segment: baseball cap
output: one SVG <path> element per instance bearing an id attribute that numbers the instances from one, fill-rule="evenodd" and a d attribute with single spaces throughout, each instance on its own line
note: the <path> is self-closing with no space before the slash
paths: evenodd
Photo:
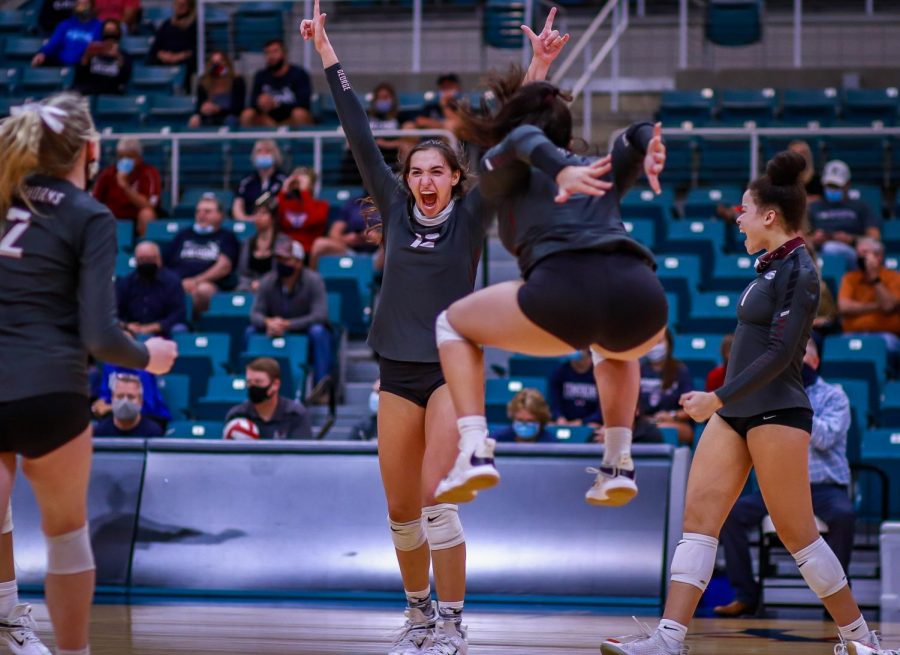
<path id="1" fill-rule="evenodd" d="M 274 251 L 276 257 L 294 258 L 302 261 L 305 256 L 305 251 L 302 244 L 285 235 L 280 235 L 276 240 Z"/>
<path id="2" fill-rule="evenodd" d="M 851 178 L 851 172 L 847 164 L 840 160 L 833 160 L 826 163 L 822 177 L 822 183 L 825 185 L 830 185 L 842 187 L 846 186 L 849 182 Z"/>

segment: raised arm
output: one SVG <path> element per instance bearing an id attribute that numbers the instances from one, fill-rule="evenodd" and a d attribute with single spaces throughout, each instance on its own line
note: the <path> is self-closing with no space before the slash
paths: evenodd
<path id="1" fill-rule="evenodd" d="M 614 142 L 612 150 L 612 161 L 615 185 L 620 198 L 634 185 L 643 170 L 646 174 L 651 187 L 657 194 L 661 191 L 658 178 L 664 167 L 666 155 L 661 133 L 661 124 L 635 123 L 618 135 Z"/>
<path id="2" fill-rule="evenodd" d="M 541 34 L 535 34 L 530 26 L 522 25 L 521 28 L 530 40 L 533 50 L 533 57 L 524 78 L 525 83 L 545 80 L 550 67 L 570 38 L 570 34 L 560 35 L 558 30 L 553 29 L 553 23 L 558 9 L 554 7 L 550 10 Z"/>

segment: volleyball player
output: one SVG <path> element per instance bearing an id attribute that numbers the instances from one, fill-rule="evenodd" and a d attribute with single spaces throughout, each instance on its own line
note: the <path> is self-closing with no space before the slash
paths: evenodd
<path id="1" fill-rule="evenodd" d="M 368 341 L 380 359 L 380 396 L 378 416 L 379 458 L 388 507 L 388 520 L 408 601 L 407 620 L 389 653 L 393 654 L 464 655 L 468 650 L 466 629 L 461 625 L 465 591 L 465 540 L 456 505 L 434 501 L 433 490 L 456 456 L 452 430 L 455 418 L 438 359 L 434 327 L 438 313 L 473 289 L 489 215 L 477 186 L 468 184 L 466 172 L 454 149 L 437 140 L 416 145 L 405 160 L 400 178 L 392 174 L 373 137 L 366 114 L 336 56 L 325 31 L 325 19 L 316 0 L 313 19 L 303 21 L 300 34 L 313 42 L 322 60 L 338 114 L 365 187 L 381 217 L 385 255 L 383 284 Z M 535 50 L 528 76 L 541 79 L 569 37 L 552 29 L 553 9 L 540 36 L 526 29 Z M 429 571 L 432 561 L 439 602 L 435 612 L 429 581 Z"/>
<path id="2" fill-rule="evenodd" d="M 639 393 L 639 358 L 661 339 L 667 324 L 667 304 L 651 252 L 628 235 L 619 217 L 619 201 L 643 171 L 656 192 L 666 156 L 659 125 L 635 123 L 615 139 L 611 155 L 602 159 L 583 157 L 566 150 L 572 139 L 572 118 L 565 94 L 547 81 L 521 85 L 519 77 L 495 77 L 490 85 L 501 106 L 495 113 L 480 117 L 467 110 L 460 114 L 463 135 L 490 149 L 481 162 L 481 193 L 499 204 L 498 217 L 502 244 L 517 257 L 523 280 L 494 285 L 459 300 L 439 316 L 436 330 L 442 366 L 458 417 L 459 453 L 453 468 L 435 491 L 441 502 L 462 502 L 474 498 L 473 492 L 495 485 L 500 477 L 493 463 L 493 441 L 486 436 L 482 344 L 537 356 L 557 356 L 590 347 L 595 354 L 595 372 L 606 429 L 604 459 L 586 499 L 591 504 L 622 505 L 637 493 L 630 451 L 632 426 Z"/>
<path id="3" fill-rule="evenodd" d="M 713 393 L 689 392 L 680 399 L 685 411 L 696 421 L 709 421 L 697 446 L 688 480 L 683 538 L 676 547 L 671 566 L 671 582 L 663 618 L 655 632 L 631 638 L 606 640 L 601 647 L 604 655 L 661 655 L 687 652 L 683 644 L 688 624 L 713 573 L 720 529 L 744 486 L 751 468 L 755 467 L 758 483 L 780 539 L 793 555 L 807 584 L 822 600 L 839 627 L 841 642 L 835 651 L 860 655 L 880 653 L 877 636 L 869 630 L 855 601 L 839 561 L 817 531 L 813 515 L 808 468 L 808 451 L 813 413 L 801 379 L 802 362 L 819 298 L 819 280 L 816 266 L 804 246 L 802 230 L 806 212 L 806 195 L 802 179 L 806 161 L 797 153 L 782 152 L 768 163 L 765 174 L 752 181 L 742 200 L 742 213 L 737 219 L 748 253 L 766 251 L 756 262 L 757 277 L 745 288 L 738 305 L 738 321 L 724 386 Z"/>
<path id="4" fill-rule="evenodd" d="M 0 122 L 0 151 L 4 156 L 0 174 L 0 354 L 0 502 L 0 507 L 8 506 L 18 454 L 39 506 L 47 547 L 46 600 L 60 655 L 88 655 L 88 630 L 95 569 L 87 521 L 87 492 L 92 452 L 87 370 L 88 353 L 102 361 L 161 374 L 168 372 L 176 356 L 175 344 L 158 338 L 139 345 L 118 328 L 113 282 L 116 253 L 116 222 L 110 211 L 84 191 L 99 159 L 99 141 L 85 98 L 65 92 L 37 103 L 14 108 L 10 117 Z"/>
<path id="5" fill-rule="evenodd" d="M 13 529 L 12 508 L 9 504 L 0 531 L 0 618 L 0 653 L 11 653 L 15 655 L 50 655 L 50 651 L 41 642 L 35 633 L 36 628 L 31 605 L 19 602 L 14 560 L 13 543 Z"/>

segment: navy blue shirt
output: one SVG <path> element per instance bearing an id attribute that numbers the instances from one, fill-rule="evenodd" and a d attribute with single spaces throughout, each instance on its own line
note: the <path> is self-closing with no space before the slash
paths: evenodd
<path id="1" fill-rule="evenodd" d="M 693 390 L 693 382 L 689 370 L 683 363 L 679 363 L 676 380 L 672 386 L 664 389 L 661 373 L 657 371 L 647 362 L 641 362 L 641 389 L 639 403 L 642 415 L 651 415 L 661 411 L 676 411 L 680 409 L 679 400 L 681 395 Z"/>
<path id="2" fill-rule="evenodd" d="M 240 181 L 237 192 L 237 196 L 243 200 L 244 206 L 244 211 L 249 214 L 253 212 L 255 204 L 258 198 L 267 192 L 273 196 L 277 196 L 287 178 L 286 174 L 276 169 L 265 184 L 257 171 L 246 176 Z"/>
<path id="3" fill-rule="evenodd" d="M 173 272 L 164 268 L 158 271 L 154 280 L 145 280 L 136 271 L 122 278 L 117 281 L 117 302 L 119 319 L 124 323 L 136 322 L 143 325 L 160 322 L 162 336 L 170 336 L 173 325 L 186 323 L 186 306 L 180 278 Z"/>
<path id="4" fill-rule="evenodd" d="M 279 122 L 287 120 L 290 116 L 293 109 L 299 107 L 309 110 L 311 103 L 312 85 L 308 74 L 304 69 L 290 64 L 285 74 L 277 76 L 267 69 L 263 69 L 257 72 L 254 77 L 251 95 L 252 106 L 257 107 L 258 97 L 264 93 L 272 96 L 276 104 L 275 108 L 267 114 L 273 119 Z"/>
<path id="5" fill-rule="evenodd" d="M 562 417 L 568 420 L 580 420 L 585 423 L 602 423 L 602 418 L 600 413 L 598 393 L 592 367 L 583 373 L 579 373 L 568 363 L 563 363 L 554 373 L 550 379 L 549 392 L 549 402 L 553 419 Z"/>
<path id="6" fill-rule="evenodd" d="M 166 265 L 182 279 L 193 277 L 203 273 L 215 264 L 220 254 L 224 254 L 231 261 L 233 268 L 237 264 L 240 251 L 240 244 L 234 233 L 227 229 L 222 228 L 211 234 L 197 234 L 192 227 L 188 227 L 177 234 L 167 250 Z"/>
<path id="7" fill-rule="evenodd" d="M 94 436 L 101 437 L 160 437 L 164 436 L 164 432 L 162 428 L 159 424 L 143 415 L 140 421 L 135 427 L 130 430 L 122 430 L 116 426 L 111 415 L 98 422 L 94 429 Z"/>
<path id="8" fill-rule="evenodd" d="M 517 438 L 512 426 L 508 426 L 497 431 L 491 432 L 490 437 L 494 439 L 498 442 L 518 442 Z M 518 443 L 558 443 L 558 440 L 546 429 L 543 428 L 536 439 L 523 439 Z"/>

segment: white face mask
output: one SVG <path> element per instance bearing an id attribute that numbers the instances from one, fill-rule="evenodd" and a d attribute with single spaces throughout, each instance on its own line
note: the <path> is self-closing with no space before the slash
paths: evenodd
<path id="1" fill-rule="evenodd" d="M 371 414 L 376 415 L 378 410 L 379 402 L 379 391 L 372 391 L 369 397 L 369 402 L 368 404 Z"/>
<path id="2" fill-rule="evenodd" d="M 664 361 L 668 353 L 667 343 L 661 342 L 654 346 L 646 353 L 645 357 L 652 363 L 658 363 Z"/>

